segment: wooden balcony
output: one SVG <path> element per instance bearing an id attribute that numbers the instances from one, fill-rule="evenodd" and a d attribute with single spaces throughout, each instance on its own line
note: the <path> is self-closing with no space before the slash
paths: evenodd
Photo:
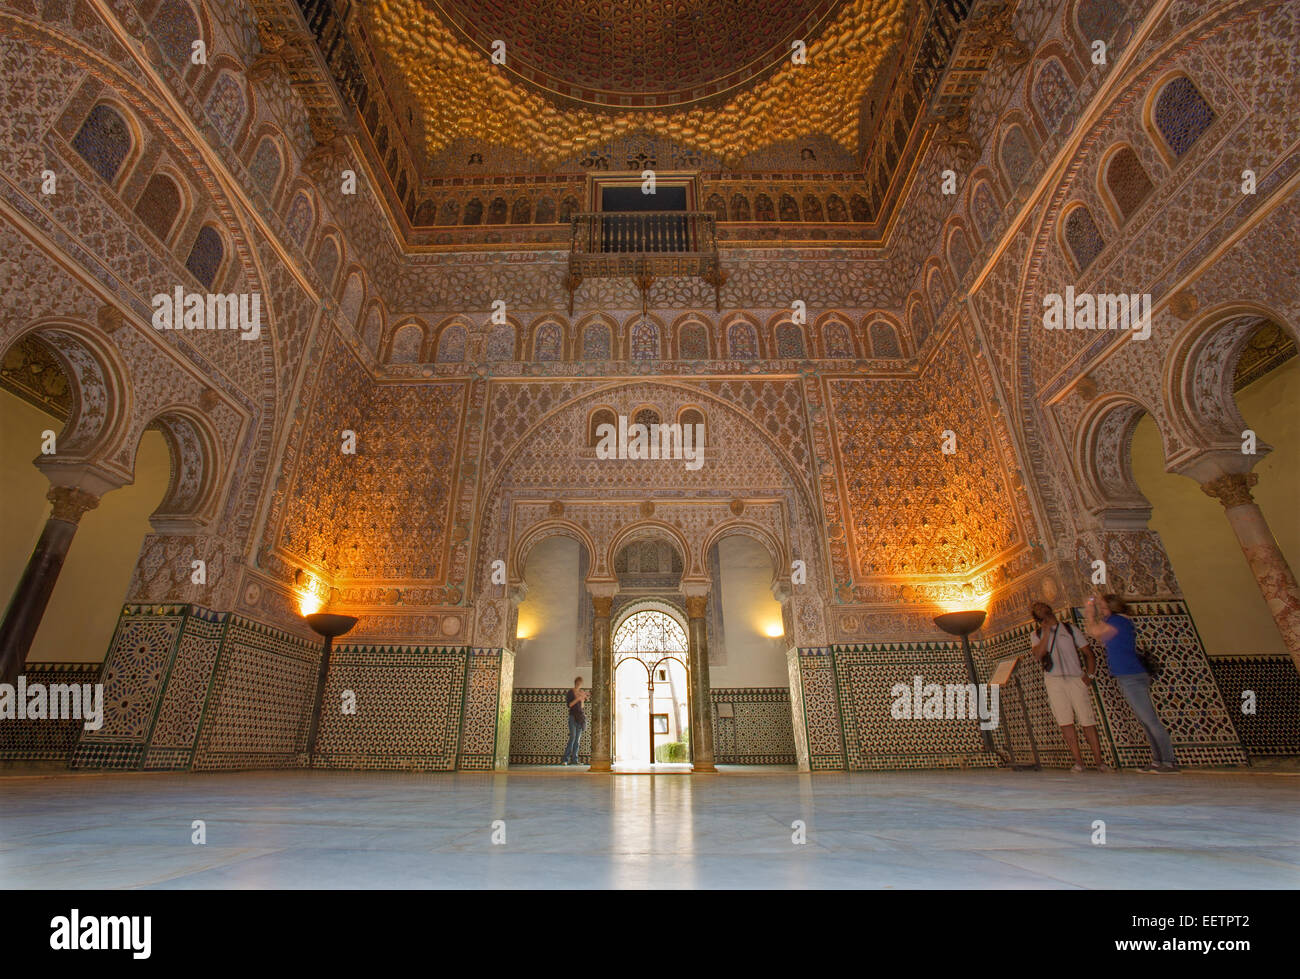
<path id="1" fill-rule="evenodd" d="M 567 286 L 569 293 L 569 311 L 572 316 L 574 293 L 585 278 L 630 277 L 642 294 L 644 312 L 648 292 L 655 279 L 665 277 L 698 276 L 715 287 L 715 308 L 720 309 L 720 289 L 726 278 L 720 271 L 715 216 L 712 212 L 688 211 L 582 212 L 573 217 Z"/>

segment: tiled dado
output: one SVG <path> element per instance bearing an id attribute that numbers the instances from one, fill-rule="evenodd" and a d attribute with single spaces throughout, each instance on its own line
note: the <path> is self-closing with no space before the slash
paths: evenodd
<path id="1" fill-rule="evenodd" d="M 1284 654 L 1243 654 L 1209 658 L 1209 664 L 1225 700 L 1225 705 L 1248 754 L 1252 756 L 1281 755 L 1300 755 L 1300 674 L 1291 658 Z"/>
<path id="2" fill-rule="evenodd" d="M 711 690 L 715 761 L 720 764 L 794 764 L 796 759 L 789 688 L 772 688 L 720 688 Z"/>
<path id="3" fill-rule="evenodd" d="M 1044 767 L 1067 767 L 1072 763 L 1048 704 L 1040 667 L 1027 658 L 1018 667 L 1019 688 L 1010 683 L 1000 694 L 1000 725 L 992 734 L 1001 759 L 986 752 L 973 720 L 893 720 L 889 688 L 920 674 L 926 683 L 968 682 L 959 641 L 937 641 L 924 643 L 863 643 L 797 651 L 797 674 L 811 769 L 816 770 L 982 766 L 1033 762 L 1030 728 Z M 1133 603 L 1132 607 L 1139 645 L 1152 649 L 1160 659 L 1164 670 L 1151 688 L 1155 705 L 1170 732 L 1179 764 L 1193 766 L 1246 764 L 1240 728 L 1247 720 L 1237 716 L 1246 675 L 1264 692 L 1273 710 L 1247 728 L 1260 745 L 1275 745 L 1275 754 L 1294 750 L 1297 684 L 1294 668 L 1286 676 L 1278 664 L 1226 665 L 1212 669 L 1184 603 L 1179 601 Z M 1106 762 L 1128 768 L 1151 760 L 1146 737 L 1105 664 L 1105 649 L 1094 644 L 1103 670 L 1093 695 Z M 979 681 L 985 683 L 1000 660 L 1030 651 L 1029 623 L 971 643 Z M 1214 674 L 1233 677 L 1231 706 L 1225 699 Z"/>
<path id="4" fill-rule="evenodd" d="M 35 719 L 0 719 L 0 761 L 67 761 L 84 728 L 84 721 L 80 719 L 61 720 Z M 100 663 L 27 663 L 21 672 L 29 685 L 37 683 L 45 685 L 46 689 L 55 684 L 74 685 L 96 684 L 99 680 Z"/>
<path id="5" fill-rule="evenodd" d="M 83 733 L 71 759 L 75 768 L 196 769 L 292 768 L 306 766 L 306 738 L 320 657 L 320 642 L 234 615 L 187 605 L 134 605 L 125 607 L 101 674 L 105 687 L 105 719 L 100 731 Z M 382 647 L 344 644 L 334 650 L 324 698 L 316 767 L 418 770 L 491 769 L 504 749 L 503 726 L 509 723 L 513 655 L 507 651 L 423 646 Z"/>
<path id="6" fill-rule="evenodd" d="M 561 763 L 568 739 L 568 710 L 566 700 L 567 688 L 519 688 L 514 690 L 509 725 L 509 764 L 532 765 L 551 765 Z M 582 765 L 590 764 L 590 722 L 580 739 L 579 760 Z"/>

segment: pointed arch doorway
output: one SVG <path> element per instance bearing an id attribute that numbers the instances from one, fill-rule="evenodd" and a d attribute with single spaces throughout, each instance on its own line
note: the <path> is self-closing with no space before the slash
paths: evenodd
<path id="1" fill-rule="evenodd" d="M 615 764 L 622 766 L 651 766 L 669 771 L 679 766 L 686 771 L 690 761 L 690 718 L 687 629 L 679 613 L 664 602 L 639 602 L 626 610 L 611 634 L 614 669 L 614 723 L 613 754 Z"/>

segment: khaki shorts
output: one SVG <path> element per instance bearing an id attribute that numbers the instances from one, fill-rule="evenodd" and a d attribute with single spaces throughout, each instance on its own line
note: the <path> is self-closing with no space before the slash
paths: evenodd
<path id="1" fill-rule="evenodd" d="M 1077 716 L 1079 726 L 1095 726 L 1096 722 L 1092 707 L 1090 692 L 1082 677 L 1061 677 L 1045 673 L 1043 677 L 1050 705 L 1059 726 L 1073 725 Z"/>

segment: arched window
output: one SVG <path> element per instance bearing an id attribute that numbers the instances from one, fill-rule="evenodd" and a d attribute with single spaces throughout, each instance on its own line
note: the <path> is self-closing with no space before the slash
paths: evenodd
<path id="1" fill-rule="evenodd" d="M 1153 185 L 1137 156 L 1131 148 L 1123 147 L 1110 158 L 1105 175 L 1105 183 L 1122 218 L 1127 219 L 1141 204 L 1153 190 Z"/>
<path id="2" fill-rule="evenodd" d="M 393 363 L 416 363 L 420 362 L 424 336 L 422 328 L 417 324 L 408 324 L 399 328 L 393 338 L 390 350 L 389 361 Z"/>
<path id="3" fill-rule="evenodd" d="M 552 323 L 547 323 L 537 328 L 534 338 L 534 360 L 548 362 L 560 360 L 562 351 L 562 339 L 559 325 Z"/>
<path id="4" fill-rule="evenodd" d="M 633 328 L 631 338 L 631 359 L 638 361 L 660 360 L 659 339 L 659 332 L 657 326 L 643 317 L 640 322 Z"/>
<path id="5" fill-rule="evenodd" d="M 483 205 L 480 199 L 476 197 L 471 199 L 466 205 L 463 214 L 463 225 L 477 225 L 481 223 L 483 215 Z"/>
<path id="6" fill-rule="evenodd" d="M 710 195 L 705 206 L 705 210 L 714 214 L 717 221 L 722 222 L 727 221 L 727 213 L 725 201 L 721 196 L 715 193 Z"/>
<path id="7" fill-rule="evenodd" d="M 776 336 L 777 358 L 782 359 L 801 359 L 806 356 L 802 330 L 792 323 L 785 322 L 778 325 L 775 332 Z"/>
<path id="8" fill-rule="evenodd" d="M 1033 166 L 1033 154 L 1027 137 L 1020 125 L 1012 123 L 1007 129 L 1002 139 L 999 158 L 1008 186 L 1015 188 L 1026 176 Z"/>
<path id="9" fill-rule="evenodd" d="M 1181 76 L 1167 83 L 1156 100 L 1153 116 L 1155 125 L 1174 156 L 1179 157 L 1185 154 L 1214 121 L 1215 113 L 1188 78 Z"/>
<path id="10" fill-rule="evenodd" d="M 865 198 L 859 194 L 853 194 L 849 202 L 851 217 L 854 222 L 866 222 L 870 221 L 870 208 Z"/>
<path id="11" fill-rule="evenodd" d="M 982 181 L 973 189 L 971 210 L 973 219 L 983 241 L 990 241 L 995 231 L 998 217 L 998 205 L 987 182 Z"/>
<path id="12" fill-rule="evenodd" d="M 511 215 L 510 223 L 517 225 L 527 224 L 531 223 L 532 215 L 532 211 L 531 202 L 525 197 L 518 197 L 514 203 Z"/>
<path id="13" fill-rule="evenodd" d="M 151 177 L 135 207 L 135 212 L 147 228 L 160 240 L 165 242 L 177 219 L 181 205 L 181 195 L 174 181 L 164 174 L 156 173 Z"/>
<path id="14" fill-rule="evenodd" d="M 348 275 L 340 302 L 340 312 L 344 320 L 352 324 L 356 324 L 364 297 L 364 285 L 361 276 L 355 271 Z"/>
<path id="15" fill-rule="evenodd" d="M 93 107 L 72 141 L 72 146 L 101 178 L 111 185 L 118 174 L 132 147 L 132 138 L 129 126 L 123 116 L 110 106 L 102 103 Z"/>
<path id="16" fill-rule="evenodd" d="M 508 213 L 508 207 L 504 197 L 496 197 L 491 202 L 488 213 L 487 224 L 505 224 Z"/>
<path id="17" fill-rule="evenodd" d="M 870 326 L 870 340 L 874 358 L 889 359 L 899 359 L 903 357 L 896 332 L 890 324 L 882 321 L 877 321 Z"/>
<path id="18" fill-rule="evenodd" d="M 847 209 L 841 197 L 836 194 L 831 194 L 827 199 L 827 209 L 826 207 L 827 220 L 831 222 L 845 222 L 849 221 Z"/>
<path id="19" fill-rule="evenodd" d="M 643 657 L 658 659 L 661 654 L 686 654 L 687 649 L 685 632 L 677 621 L 666 613 L 656 610 L 645 610 L 629 616 L 618 628 L 614 635 L 612 643 L 614 655 L 624 657 Z"/>
<path id="20" fill-rule="evenodd" d="M 444 202 L 439 213 L 438 224 L 442 226 L 449 226 L 456 225 L 459 220 L 459 202 L 453 199 L 449 199 Z"/>
<path id="21" fill-rule="evenodd" d="M 799 208 L 793 197 L 787 194 L 782 194 L 779 200 L 779 210 L 780 220 L 784 222 L 800 222 L 800 217 Z"/>
<path id="22" fill-rule="evenodd" d="M 286 228 L 291 239 L 300 246 L 304 245 L 310 232 L 314 217 L 314 211 L 310 200 L 305 192 L 299 191 L 292 200 L 286 219 Z"/>
<path id="23" fill-rule="evenodd" d="M 804 219 L 809 222 L 819 222 L 823 221 L 823 209 L 820 201 L 814 194 L 806 194 L 803 199 L 803 211 Z"/>
<path id="24" fill-rule="evenodd" d="M 1073 86 L 1063 66 L 1055 57 L 1049 57 L 1040 65 L 1033 84 L 1032 95 L 1034 106 L 1046 131 L 1050 133 L 1057 129 L 1068 111 L 1072 97 Z"/>
<path id="25" fill-rule="evenodd" d="M 775 210 L 770 197 L 765 194 L 759 194 L 756 198 L 754 204 L 754 218 L 758 221 L 774 221 L 776 217 Z"/>
<path id="26" fill-rule="evenodd" d="M 934 315 L 938 319 L 946 306 L 949 295 L 947 287 L 942 275 L 937 268 L 930 273 L 927 285 L 927 290 Z"/>
<path id="27" fill-rule="evenodd" d="M 216 280 L 224 255 L 224 247 L 219 233 L 210 226 L 204 226 L 199 232 L 186 260 L 186 267 L 205 288 L 211 288 Z"/>
<path id="28" fill-rule="evenodd" d="M 338 249 L 332 238 L 327 238 L 321 247 L 318 253 L 315 266 L 317 273 L 327 290 L 332 289 L 335 275 L 337 271 L 340 259 Z"/>
<path id="29" fill-rule="evenodd" d="M 582 336 L 582 356 L 584 360 L 607 360 L 612 359 L 611 343 L 611 335 L 608 327 L 600 324 L 589 324 L 584 328 Z"/>
<path id="30" fill-rule="evenodd" d="M 751 360 L 758 358 L 758 349 L 756 332 L 751 324 L 744 322 L 738 322 L 733 324 L 728 328 L 727 337 L 728 356 L 732 359 Z"/>
<path id="31" fill-rule="evenodd" d="M 371 307 L 367 315 L 365 326 L 363 330 L 362 339 L 368 349 L 377 353 L 377 346 L 383 330 L 383 319 L 378 306 L 376 305 Z"/>
<path id="32" fill-rule="evenodd" d="M 281 175 L 282 161 L 278 147 L 270 137 L 263 137 L 259 142 L 249 165 L 249 172 L 255 186 L 260 189 L 268 200 L 273 199 Z"/>
<path id="33" fill-rule="evenodd" d="M 746 222 L 751 220 L 751 214 L 749 202 L 747 198 L 741 194 L 737 193 L 732 195 L 731 204 L 731 220 L 738 222 Z"/>
<path id="34" fill-rule="evenodd" d="M 707 328 L 701 324 L 687 324 L 680 327 L 679 338 L 679 357 L 684 360 L 707 360 L 710 355 Z"/>
<path id="35" fill-rule="evenodd" d="M 214 86 L 207 102 L 207 111 L 215 127 L 227 144 L 233 143 L 237 137 L 246 113 L 246 103 L 242 89 L 229 72 L 223 72 Z"/>
<path id="36" fill-rule="evenodd" d="M 689 426 L 706 426 L 697 430 L 707 435 L 706 419 L 703 412 L 696 408 L 690 407 L 680 410 L 677 423 L 682 426 L 683 432 Z M 704 439 L 694 440 L 696 430 L 692 429 L 693 444 L 700 445 L 704 444 Z"/>
<path id="37" fill-rule="evenodd" d="M 575 216 L 580 212 L 580 208 L 577 199 L 571 195 L 564 198 L 561 204 L 559 216 L 559 223 L 566 224 L 570 223 Z"/>
<path id="38" fill-rule="evenodd" d="M 1091 215 L 1086 206 L 1079 206 L 1070 211 L 1065 220 L 1063 237 L 1080 271 L 1084 271 L 1102 251 L 1105 243 Z"/>
<path id="39" fill-rule="evenodd" d="M 535 213 L 534 222 L 538 224 L 550 224 L 555 223 L 555 204 L 554 200 L 548 197 L 543 197 L 538 203 Z"/>
<path id="40" fill-rule="evenodd" d="M 413 222 L 416 226 L 428 226 L 434 224 L 436 219 L 436 204 L 430 199 L 424 199 L 417 207 L 414 215 Z"/>
<path id="41" fill-rule="evenodd" d="M 486 360 L 494 362 L 510 361 L 514 359 L 515 332 L 509 323 L 502 323 L 493 328 L 489 336 L 486 351 Z"/>
<path id="42" fill-rule="evenodd" d="M 909 315 L 909 322 L 917 351 L 921 349 L 930 334 L 930 324 L 920 302 L 912 304 Z"/>
<path id="43" fill-rule="evenodd" d="M 961 280 L 969 269 L 972 262 L 972 255 L 964 232 L 958 228 L 953 230 L 949 239 L 948 250 L 949 262 L 952 268 L 956 279 Z"/>
<path id="44" fill-rule="evenodd" d="M 183 72 L 191 63 L 194 42 L 201 39 L 199 24 L 191 6 L 183 0 L 163 0 L 152 20 L 152 33 L 165 57 L 174 67 Z"/>
<path id="45" fill-rule="evenodd" d="M 588 435 L 588 446 L 595 446 L 600 440 L 599 430 L 602 425 L 610 425 L 617 429 L 617 417 L 613 410 L 608 408 L 601 408 L 593 412 L 589 420 Z"/>
<path id="46" fill-rule="evenodd" d="M 648 426 L 659 425 L 661 421 L 658 411 L 652 408 L 646 407 L 636 411 L 633 417 L 633 424 L 638 424 Z"/>
<path id="47" fill-rule="evenodd" d="M 847 329 L 844 324 L 837 322 L 830 322 L 824 327 L 823 336 L 826 356 L 830 358 L 843 359 L 849 359 L 853 357 L 853 352 Z"/>
<path id="48" fill-rule="evenodd" d="M 466 332 L 464 327 L 458 324 L 451 324 L 443 329 L 440 335 L 435 357 L 438 363 L 459 363 L 464 361 L 466 350 Z"/>

